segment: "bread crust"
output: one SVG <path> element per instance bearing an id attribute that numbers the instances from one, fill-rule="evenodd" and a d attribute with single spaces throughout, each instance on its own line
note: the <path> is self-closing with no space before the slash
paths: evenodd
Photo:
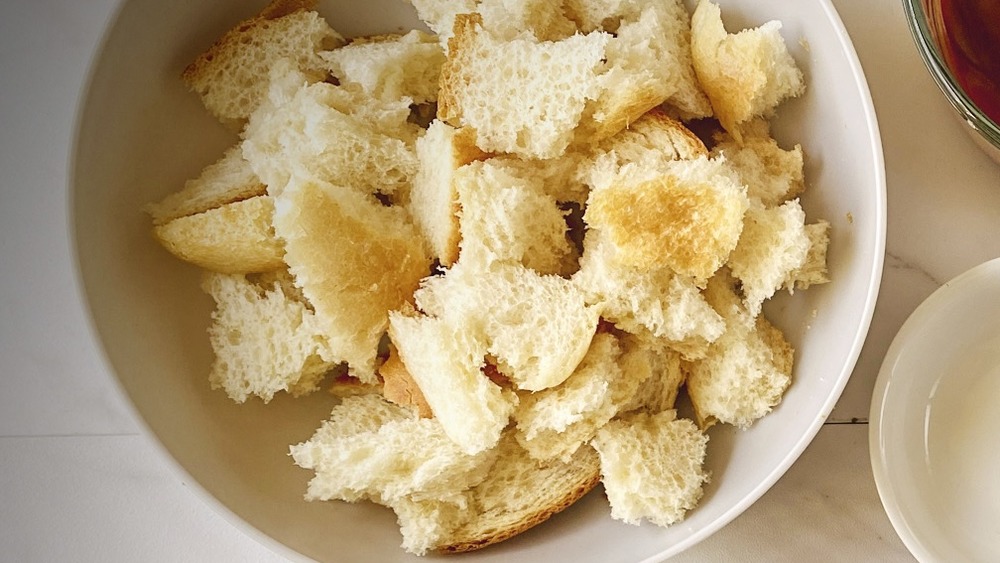
<path id="1" fill-rule="evenodd" d="M 496 520 L 490 520 L 480 514 L 471 524 L 465 526 L 435 550 L 441 553 L 462 553 L 478 550 L 514 537 L 547 520 L 570 506 L 595 488 L 601 479 L 599 459 L 595 451 L 590 446 L 584 446 L 578 450 L 571 463 L 543 466 L 540 470 L 550 480 L 565 477 L 564 487 L 551 491 L 545 488 L 535 489 L 541 493 L 531 504 L 518 511 L 508 513 L 499 526 L 488 526 Z"/>

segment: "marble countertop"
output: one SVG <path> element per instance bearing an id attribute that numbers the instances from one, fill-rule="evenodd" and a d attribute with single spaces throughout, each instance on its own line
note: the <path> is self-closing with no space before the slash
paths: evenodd
<path id="1" fill-rule="evenodd" d="M 75 278 L 68 224 L 67 172 L 76 105 L 90 59 L 114 10 L 115 0 L 40 0 L 0 4 L 0 249 L 0 352 L 4 387 L 0 399 L 0 561 L 282 561 L 281 557 L 243 534 L 198 499 L 162 459 L 119 394 L 94 344 Z M 952 277 L 1000 253 L 1000 169 L 974 146 L 924 69 L 909 36 L 899 0 L 833 0 L 856 46 L 871 88 L 883 140 L 888 186 L 887 256 L 879 300 L 867 342 L 843 396 L 816 439 L 784 477 L 750 509 L 713 536 L 672 560 L 686 562 L 728 560 L 764 561 L 841 560 L 913 561 L 885 515 L 877 495 L 868 455 L 868 414 L 872 388 L 886 349 L 904 320 L 924 298 Z"/>

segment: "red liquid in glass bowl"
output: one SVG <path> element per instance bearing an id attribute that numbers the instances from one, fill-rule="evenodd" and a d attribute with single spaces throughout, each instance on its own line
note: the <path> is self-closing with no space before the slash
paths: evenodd
<path id="1" fill-rule="evenodd" d="M 953 76 L 968 96 L 984 114 L 996 124 L 1000 124 L 1000 0 L 941 0 L 925 2 L 929 25 L 935 37 L 942 55 Z"/>

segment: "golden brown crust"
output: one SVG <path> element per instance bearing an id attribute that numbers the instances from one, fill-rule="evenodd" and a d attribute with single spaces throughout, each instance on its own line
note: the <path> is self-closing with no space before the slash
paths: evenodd
<path id="1" fill-rule="evenodd" d="M 736 244 L 742 225 L 743 206 L 738 192 L 731 195 L 717 189 L 709 183 L 700 181 L 685 183 L 670 174 L 635 186 L 615 186 L 592 193 L 588 214 L 591 224 L 606 229 L 616 246 L 622 249 L 623 260 L 636 267 L 646 270 L 669 266 L 679 273 L 703 280 L 709 278 L 721 265 Z"/>
<path id="2" fill-rule="evenodd" d="M 280 18 L 301 10 L 313 10 L 316 5 L 316 0 L 273 0 L 259 14 L 242 21 L 223 35 L 207 50 L 200 55 L 183 70 L 181 77 L 189 85 L 198 82 L 221 51 L 232 45 L 238 45 L 241 41 L 241 37 L 252 36 L 256 28 L 263 22 Z"/>
<path id="3" fill-rule="evenodd" d="M 447 538 L 447 543 L 436 548 L 440 553 L 460 553 L 478 550 L 514 537 L 543 522 L 567 508 L 593 489 L 601 480 L 599 458 L 595 450 L 588 446 L 581 446 L 569 463 L 554 462 L 541 466 L 535 476 L 540 485 L 554 483 L 561 485 L 556 488 L 541 486 L 533 488 L 538 494 L 530 500 L 530 504 L 505 513 L 493 513 L 488 509 L 477 514 L 475 520 L 456 532 L 451 538 Z"/>

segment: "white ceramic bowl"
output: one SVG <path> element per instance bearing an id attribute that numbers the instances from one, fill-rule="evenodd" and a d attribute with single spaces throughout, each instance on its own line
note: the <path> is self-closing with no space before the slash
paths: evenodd
<path id="1" fill-rule="evenodd" d="M 881 500 L 895 529 L 909 550 L 923 563 L 994 562 L 1000 553 L 1000 491 L 995 482 L 1000 472 L 1000 452 L 996 438 L 1000 417 L 997 400 L 1000 395 L 1000 258 L 981 264 L 944 285 L 917 308 L 900 329 L 886 355 L 875 386 L 870 416 L 870 446 L 873 472 Z"/>
<path id="2" fill-rule="evenodd" d="M 207 115 L 196 96 L 187 92 L 177 76 L 184 66 L 238 20 L 260 8 L 237 0 L 164 2 L 154 0 L 124 1 L 97 57 L 79 119 L 72 190 L 74 231 L 82 286 L 110 368 L 139 417 L 195 491 L 244 530 L 293 559 L 398 561 L 411 559 L 398 547 L 401 540 L 391 511 L 366 504 L 306 503 L 301 499 L 311 473 L 294 466 L 286 454 L 288 445 L 308 438 L 333 405 L 323 392 L 300 400 L 280 396 L 266 406 L 256 402 L 238 406 L 206 383 L 211 351 L 205 334 L 212 303 L 198 288 L 198 272 L 170 257 L 151 240 L 149 219 L 140 207 L 181 187 L 236 139 Z M 708 465 L 714 476 L 699 507 L 675 527 L 630 526 L 611 520 L 604 495 L 597 491 L 547 523 L 523 535 L 462 559 L 501 562 L 514 556 L 553 561 L 653 561 L 680 552 L 724 526 L 759 498 L 800 455 L 831 411 L 851 373 L 869 326 L 881 275 L 886 217 L 884 170 L 877 123 L 863 73 L 846 32 L 829 1 L 733 0 L 720 2 L 731 30 L 781 18 L 787 43 L 806 75 L 808 94 L 783 105 L 773 131 L 785 146 L 800 142 L 806 151 L 808 192 L 802 203 L 812 218 L 828 218 L 833 226 L 829 262 L 833 283 L 773 300 L 767 312 L 798 349 L 795 381 L 779 408 L 746 433 L 722 427 L 712 429 Z M 320 1 L 320 12 L 344 35 L 394 31 L 417 24 L 407 4 L 398 0 Z"/>

